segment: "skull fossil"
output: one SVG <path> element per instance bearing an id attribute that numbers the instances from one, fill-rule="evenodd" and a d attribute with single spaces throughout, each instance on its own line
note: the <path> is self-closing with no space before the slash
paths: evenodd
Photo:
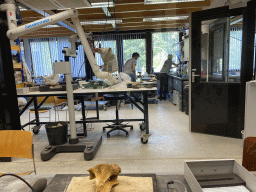
<path id="1" fill-rule="evenodd" d="M 95 191 L 98 192 L 110 192 L 113 186 L 119 183 L 117 180 L 119 173 L 121 173 L 121 169 L 118 165 L 114 164 L 100 164 L 88 170 L 90 176 L 89 180 L 96 179 L 95 184 Z"/>

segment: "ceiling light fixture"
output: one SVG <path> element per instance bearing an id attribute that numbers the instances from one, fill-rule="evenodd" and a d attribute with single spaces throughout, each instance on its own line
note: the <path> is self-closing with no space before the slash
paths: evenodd
<path id="1" fill-rule="evenodd" d="M 22 11 L 29 10 L 23 7 L 19 6 L 19 10 Z"/>
<path id="2" fill-rule="evenodd" d="M 43 27 L 44 28 L 56 28 L 61 26 L 58 25 L 50 25 Z"/>
<path id="3" fill-rule="evenodd" d="M 100 7 L 98 8 L 107 7 L 109 6 L 110 7 L 114 7 L 114 6 L 113 2 L 108 2 L 110 3 L 106 2 L 102 2 L 98 3 L 92 3 L 91 2 L 92 8 Z"/>
<path id="4" fill-rule="evenodd" d="M 81 25 L 105 25 L 106 21 L 107 20 L 99 20 L 97 21 L 89 21 L 81 22 Z M 109 20 L 108 18 L 107 23 L 108 24 L 115 24 L 115 20 L 111 19 L 113 20 Z M 116 23 L 122 23 L 122 20 L 116 20 Z"/>
<path id="5" fill-rule="evenodd" d="M 175 20 L 179 20 L 186 19 L 189 17 L 187 16 L 174 16 L 172 17 L 162 17 L 148 18 L 144 18 L 143 21 L 145 22 L 156 21 L 160 21 Z"/>

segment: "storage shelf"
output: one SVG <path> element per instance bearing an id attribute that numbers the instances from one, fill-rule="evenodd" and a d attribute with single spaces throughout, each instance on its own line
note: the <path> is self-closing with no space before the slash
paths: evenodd
<path id="1" fill-rule="evenodd" d="M 19 54 L 20 52 L 20 46 L 18 45 L 11 45 L 11 50 L 14 50 L 18 52 Z"/>
<path id="2" fill-rule="evenodd" d="M 24 87 L 24 83 L 20 83 L 22 84 L 16 84 L 16 88 L 20 88 Z"/>
<path id="3" fill-rule="evenodd" d="M 13 65 L 14 69 L 21 70 L 22 70 L 22 63 L 21 62 L 17 64 L 15 64 Z"/>

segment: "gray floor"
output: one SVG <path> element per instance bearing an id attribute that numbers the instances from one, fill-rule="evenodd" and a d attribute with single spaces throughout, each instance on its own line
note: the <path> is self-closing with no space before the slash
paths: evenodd
<path id="1" fill-rule="evenodd" d="M 103 142 L 95 158 L 91 161 L 85 161 L 82 153 L 66 153 L 58 154 L 49 161 L 42 162 L 40 158 L 40 153 L 48 143 L 46 135 L 45 128 L 41 129 L 38 135 L 34 135 L 35 155 L 37 172 L 42 175 L 49 174 L 86 174 L 88 169 L 100 163 L 117 163 L 121 168 L 123 173 L 155 173 L 158 175 L 184 174 L 184 160 L 203 159 L 234 159 L 241 163 L 242 155 L 242 148 L 243 144 L 241 139 L 237 139 L 208 135 L 189 132 L 189 117 L 183 113 L 179 111 L 177 106 L 172 105 L 169 101 L 159 101 L 159 104 L 153 104 L 149 105 L 150 129 L 151 136 L 147 145 L 140 144 L 140 136 L 141 132 L 137 122 L 129 123 L 134 125 L 134 131 L 129 130 L 130 136 L 127 138 L 124 133 L 120 132 L 113 133 L 110 138 L 106 138 L 106 133 L 102 133 L 102 127 L 106 124 L 90 124 L 88 136 L 95 134 L 103 134 Z M 34 169 L 31 161 L 26 159 L 14 158 L 12 162 L 8 163 L 0 163 L 0 170 L 8 172 L 20 172 Z M 120 112 L 120 118 L 134 118 L 143 117 L 139 110 L 135 108 L 132 110 L 130 105 L 122 105 Z M 115 119 L 115 107 L 111 107 L 106 111 L 100 110 L 100 118 Z M 28 121 L 28 112 L 26 111 L 21 118 L 22 125 Z M 87 117 L 95 116 L 95 111 L 87 111 Z M 63 110 L 60 114 L 60 119 L 65 121 L 65 113 Z M 76 111 L 76 119 L 79 120 L 82 112 Z M 54 119 L 53 110 L 51 114 L 52 122 Z M 81 124 L 76 129 L 82 130 Z"/>

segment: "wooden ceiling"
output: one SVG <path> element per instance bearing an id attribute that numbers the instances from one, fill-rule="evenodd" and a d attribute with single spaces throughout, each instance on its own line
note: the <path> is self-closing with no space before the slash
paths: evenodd
<path id="1" fill-rule="evenodd" d="M 210 6 L 211 0 L 188 2 L 167 3 L 161 4 L 144 4 L 144 0 L 120 0 L 115 2 L 115 7 L 111 7 L 107 8 L 111 16 L 107 18 L 112 20 L 116 17 L 117 20 L 122 20 L 122 23 L 117 23 L 116 27 L 118 31 L 130 31 L 147 30 L 154 29 L 158 30 L 163 29 L 174 29 L 180 28 L 188 24 L 188 18 L 184 19 L 157 21 L 143 21 L 143 18 L 160 17 L 187 16 L 190 12 L 199 11 L 204 7 Z M 61 26 L 61 27 L 50 28 L 46 28 L 40 29 L 32 33 L 27 34 L 22 36 L 22 38 L 48 37 L 65 36 L 69 36 L 75 33 L 67 28 Z M 81 22 L 85 21 L 106 20 L 106 15 L 102 8 L 85 8 L 83 9 L 78 9 L 79 14 L 79 18 Z M 90 25 L 83 25 L 85 32 L 101 32 L 103 31 L 108 32 L 115 31 L 115 25 L 102 23 L 104 24 Z M 26 10 L 21 12 L 22 18 L 24 24 L 46 17 L 32 10 Z M 51 14 L 57 13 L 62 11 L 56 10 L 51 11 L 45 11 L 46 13 Z M 72 22 L 70 19 L 64 22 L 72 27 Z M 97 0 L 102 2 L 106 2 L 106 0 Z"/>

